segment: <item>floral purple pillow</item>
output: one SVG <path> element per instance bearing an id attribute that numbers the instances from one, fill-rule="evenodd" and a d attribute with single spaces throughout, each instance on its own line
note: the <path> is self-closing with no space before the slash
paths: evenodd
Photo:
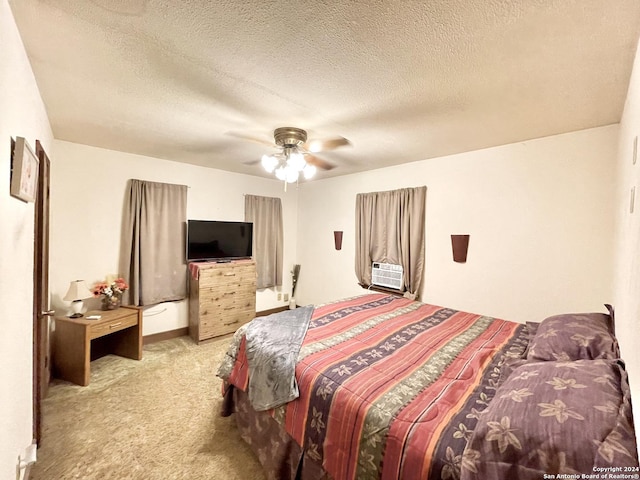
<path id="1" fill-rule="evenodd" d="M 613 331 L 613 322 L 612 315 L 600 313 L 585 313 L 581 314 L 565 314 L 549 317 L 540 323 L 535 334 L 530 342 L 527 353 L 527 359 L 531 361 L 568 361 L 584 359 L 614 359 L 619 358 L 619 347 Z"/>
<path id="2" fill-rule="evenodd" d="M 527 329 L 529 334 L 529 340 L 533 339 L 535 336 L 540 325 L 540 323 L 538 322 L 526 322 Z"/>
<path id="3" fill-rule="evenodd" d="M 597 471 L 595 467 L 638 467 L 638 455 L 631 411 L 630 396 L 626 373 L 621 362 L 614 360 L 580 360 L 569 362 L 532 362 L 518 367 L 496 391 L 494 398 L 480 416 L 461 459 L 461 480 L 497 480 L 526 479 L 559 478 L 558 474 L 572 475 L 565 478 L 579 478 Z"/>
<path id="4" fill-rule="evenodd" d="M 518 357 L 510 357 L 506 359 L 500 370 L 499 385 L 503 383 L 516 368 L 528 362 L 527 355 L 540 323 L 536 322 L 526 322 L 526 327 L 528 334 L 528 343 L 522 355 Z"/>

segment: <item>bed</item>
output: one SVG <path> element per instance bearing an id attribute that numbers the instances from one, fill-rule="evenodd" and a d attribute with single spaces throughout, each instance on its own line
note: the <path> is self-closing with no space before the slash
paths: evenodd
<path id="1" fill-rule="evenodd" d="M 637 474 L 638 461 L 626 374 L 617 349 L 611 314 L 582 314 L 548 319 L 539 324 L 522 324 L 423 303 L 392 295 L 368 294 L 312 308 L 299 345 L 287 344 L 284 352 L 272 358 L 295 357 L 292 394 L 281 402 L 262 403 L 259 409 L 251 396 L 251 361 L 255 347 L 248 346 L 245 328 L 237 332 L 219 374 L 224 380 L 224 416 L 234 413 L 243 438 L 252 446 L 270 479 L 426 479 L 541 478 L 545 474 L 572 473 L 593 474 L 596 468 L 624 467 Z M 278 322 L 278 317 L 256 318 L 253 322 Z"/>

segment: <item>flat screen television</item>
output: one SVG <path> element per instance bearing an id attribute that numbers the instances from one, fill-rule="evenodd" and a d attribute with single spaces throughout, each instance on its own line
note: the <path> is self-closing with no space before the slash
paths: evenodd
<path id="1" fill-rule="evenodd" d="M 247 258 L 252 256 L 253 223 L 247 222 L 213 221 L 205 220 L 187 220 L 187 261 L 214 261 Z"/>

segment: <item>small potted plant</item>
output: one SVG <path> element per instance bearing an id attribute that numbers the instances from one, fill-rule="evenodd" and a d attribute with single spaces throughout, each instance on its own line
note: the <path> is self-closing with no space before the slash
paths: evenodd
<path id="1" fill-rule="evenodd" d="M 300 270 L 300 264 L 295 264 L 291 272 L 292 276 L 292 291 L 289 306 L 290 309 L 296 309 L 296 304 L 295 296 L 296 286 L 299 278 Z"/>
<path id="2" fill-rule="evenodd" d="M 113 310 L 120 307 L 123 293 L 128 289 L 128 285 L 123 278 L 117 278 L 113 279 L 108 277 L 105 281 L 96 283 L 93 287 L 93 296 L 101 298 L 101 306 L 102 310 Z"/>

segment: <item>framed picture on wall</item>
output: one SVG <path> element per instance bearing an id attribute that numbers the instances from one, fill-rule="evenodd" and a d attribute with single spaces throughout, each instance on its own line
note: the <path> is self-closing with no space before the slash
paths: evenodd
<path id="1" fill-rule="evenodd" d="M 39 162 L 37 157 L 23 137 L 16 137 L 12 158 L 12 163 L 10 193 L 13 196 L 27 202 L 34 202 L 36 198 L 38 178 Z"/>

